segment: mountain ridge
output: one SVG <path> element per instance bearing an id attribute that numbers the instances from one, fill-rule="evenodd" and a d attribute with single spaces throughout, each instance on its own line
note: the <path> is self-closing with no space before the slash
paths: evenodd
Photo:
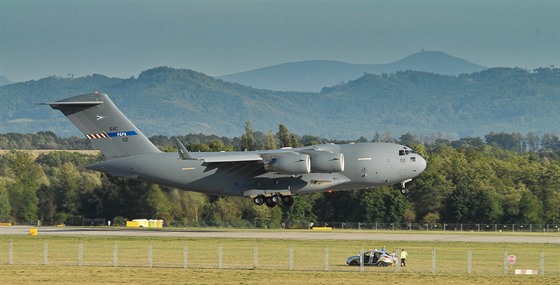
<path id="1" fill-rule="evenodd" d="M 384 64 L 354 64 L 329 60 L 310 60 L 285 63 L 216 77 L 220 79 L 262 89 L 281 91 L 317 92 L 326 86 L 330 86 L 351 80 L 368 73 L 380 75 L 384 73 L 388 74 L 408 70 L 421 71 L 447 75 L 456 75 L 477 72 L 488 68 L 439 51 L 422 51 L 393 62 Z"/>
<path id="2" fill-rule="evenodd" d="M 279 92 L 254 88 L 213 78 L 191 70 L 160 67 L 144 71 L 136 78 L 119 79 L 97 74 L 73 79 L 54 76 L 0 87 L 0 100 L 10 104 L 0 104 L 0 133 L 32 133 L 40 131 L 52 131 L 61 136 L 82 136 L 60 113 L 36 103 L 57 101 L 69 97 L 98 91 L 107 93 L 122 111 L 147 135 L 182 135 L 190 133 L 199 133 L 233 137 L 244 133 L 245 122 L 251 120 L 255 131 L 276 132 L 279 124 L 284 124 L 294 133 L 332 139 L 355 139 L 361 136 L 373 138 L 374 133 L 389 132 L 396 136 L 409 132 L 427 136 L 434 135 L 455 138 L 470 136 L 483 136 L 492 131 L 543 133 L 559 129 L 552 122 L 560 122 L 560 115 L 558 111 L 560 88 L 560 69 L 543 68 L 532 71 L 515 68 L 494 68 L 470 74 L 455 76 L 413 71 L 406 71 L 380 75 L 367 74 L 345 83 L 323 88 L 321 92 Z"/>

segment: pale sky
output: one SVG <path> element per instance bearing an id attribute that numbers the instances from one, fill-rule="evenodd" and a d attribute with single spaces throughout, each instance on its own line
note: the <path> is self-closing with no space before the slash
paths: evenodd
<path id="1" fill-rule="evenodd" d="M 537 67 L 560 66 L 560 0 L 515 1 L 459 1 L 243 1 L 139 1 L 126 0 L 114 1 L 24 1 L 0 0 L 0 74 L 12 81 L 24 81 L 71 74 L 77 77 L 93 74 L 102 74 L 112 77 L 128 78 L 152 67 L 163 66 L 191 69 L 212 76 L 224 75 L 287 62 L 320 59 L 366 64 L 393 62 L 422 49 L 440 51 L 486 66 L 520 67 L 532 69 Z"/>

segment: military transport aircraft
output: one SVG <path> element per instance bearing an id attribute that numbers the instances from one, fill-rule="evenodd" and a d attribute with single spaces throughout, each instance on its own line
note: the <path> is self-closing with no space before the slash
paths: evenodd
<path id="1" fill-rule="evenodd" d="M 174 140 L 179 153 L 166 153 L 159 150 L 116 106 L 106 94 L 97 92 L 90 94 L 77 96 L 46 104 L 62 112 L 105 156 L 106 160 L 86 167 L 109 175 L 129 178 L 208 194 L 251 197 L 256 205 L 265 204 L 270 207 L 278 205 L 292 206 L 293 202 L 293 195 L 316 192 L 373 188 L 373 187 L 401 183 L 403 195 L 408 191 L 404 185 L 426 169 L 426 160 L 406 146 L 388 143 L 326 144 L 303 147 L 272 150 L 232 152 L 189 152 L 179 140 Z"/>

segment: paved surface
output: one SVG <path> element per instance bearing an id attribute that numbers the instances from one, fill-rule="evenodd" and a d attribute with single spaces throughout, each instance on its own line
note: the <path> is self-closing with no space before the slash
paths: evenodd
<path id="1" fill-rule="evenodd" d="M 335 230 L 331 231 L 279 230 L 229 230 L 225 229 L 177 230 L 168 229 L 162 230 L 156 230 L 132 228 L 88 227 L 38 227 L 38 234 L 48 236 L 128 236 L 151 237 L 198 238 L 238 238 L 261 239 L 293 239 L 308 240 L 312 239 L 321 240 L 373 240 L 380 241 L 389 240 L 406 241 L 479 242 L 512 243 L 541 243 L 560 244 L 560 233 L 518 233 L 514 234 L 508 233 L 454 233 L 432 232 L 420 233 L 416 232 L 408 234 L 401 231 L 394 233 L 378 233 L 370 231 L 346 231 L 342 232 Z M 30 226 L 7 226 L 0 228 L 0 235 L 28 235 Z"/>

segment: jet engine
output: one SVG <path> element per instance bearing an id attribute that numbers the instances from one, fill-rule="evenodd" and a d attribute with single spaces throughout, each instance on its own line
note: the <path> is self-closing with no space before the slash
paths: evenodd
<path id="1" fill-rule="evenodd" d="M 315 154 L 311 156 L 311 172 L 318 173 L 327 173 L 340 172 L 344 171 L 344 157 L 342 153 L 318 153 L 320 154 Z"/>
<path id="2" fill-rule="evenodd" d="M 292 174 L 290 175 L 299 174 L 308 174 L 311 170 L 311 164 L 309 155 L 305 154 L 291 154 L 287 155 L 282 155 L 274 158 L 264 165 L 265 170 L 269 172 L 275 172 L 279 174 Z"/>

